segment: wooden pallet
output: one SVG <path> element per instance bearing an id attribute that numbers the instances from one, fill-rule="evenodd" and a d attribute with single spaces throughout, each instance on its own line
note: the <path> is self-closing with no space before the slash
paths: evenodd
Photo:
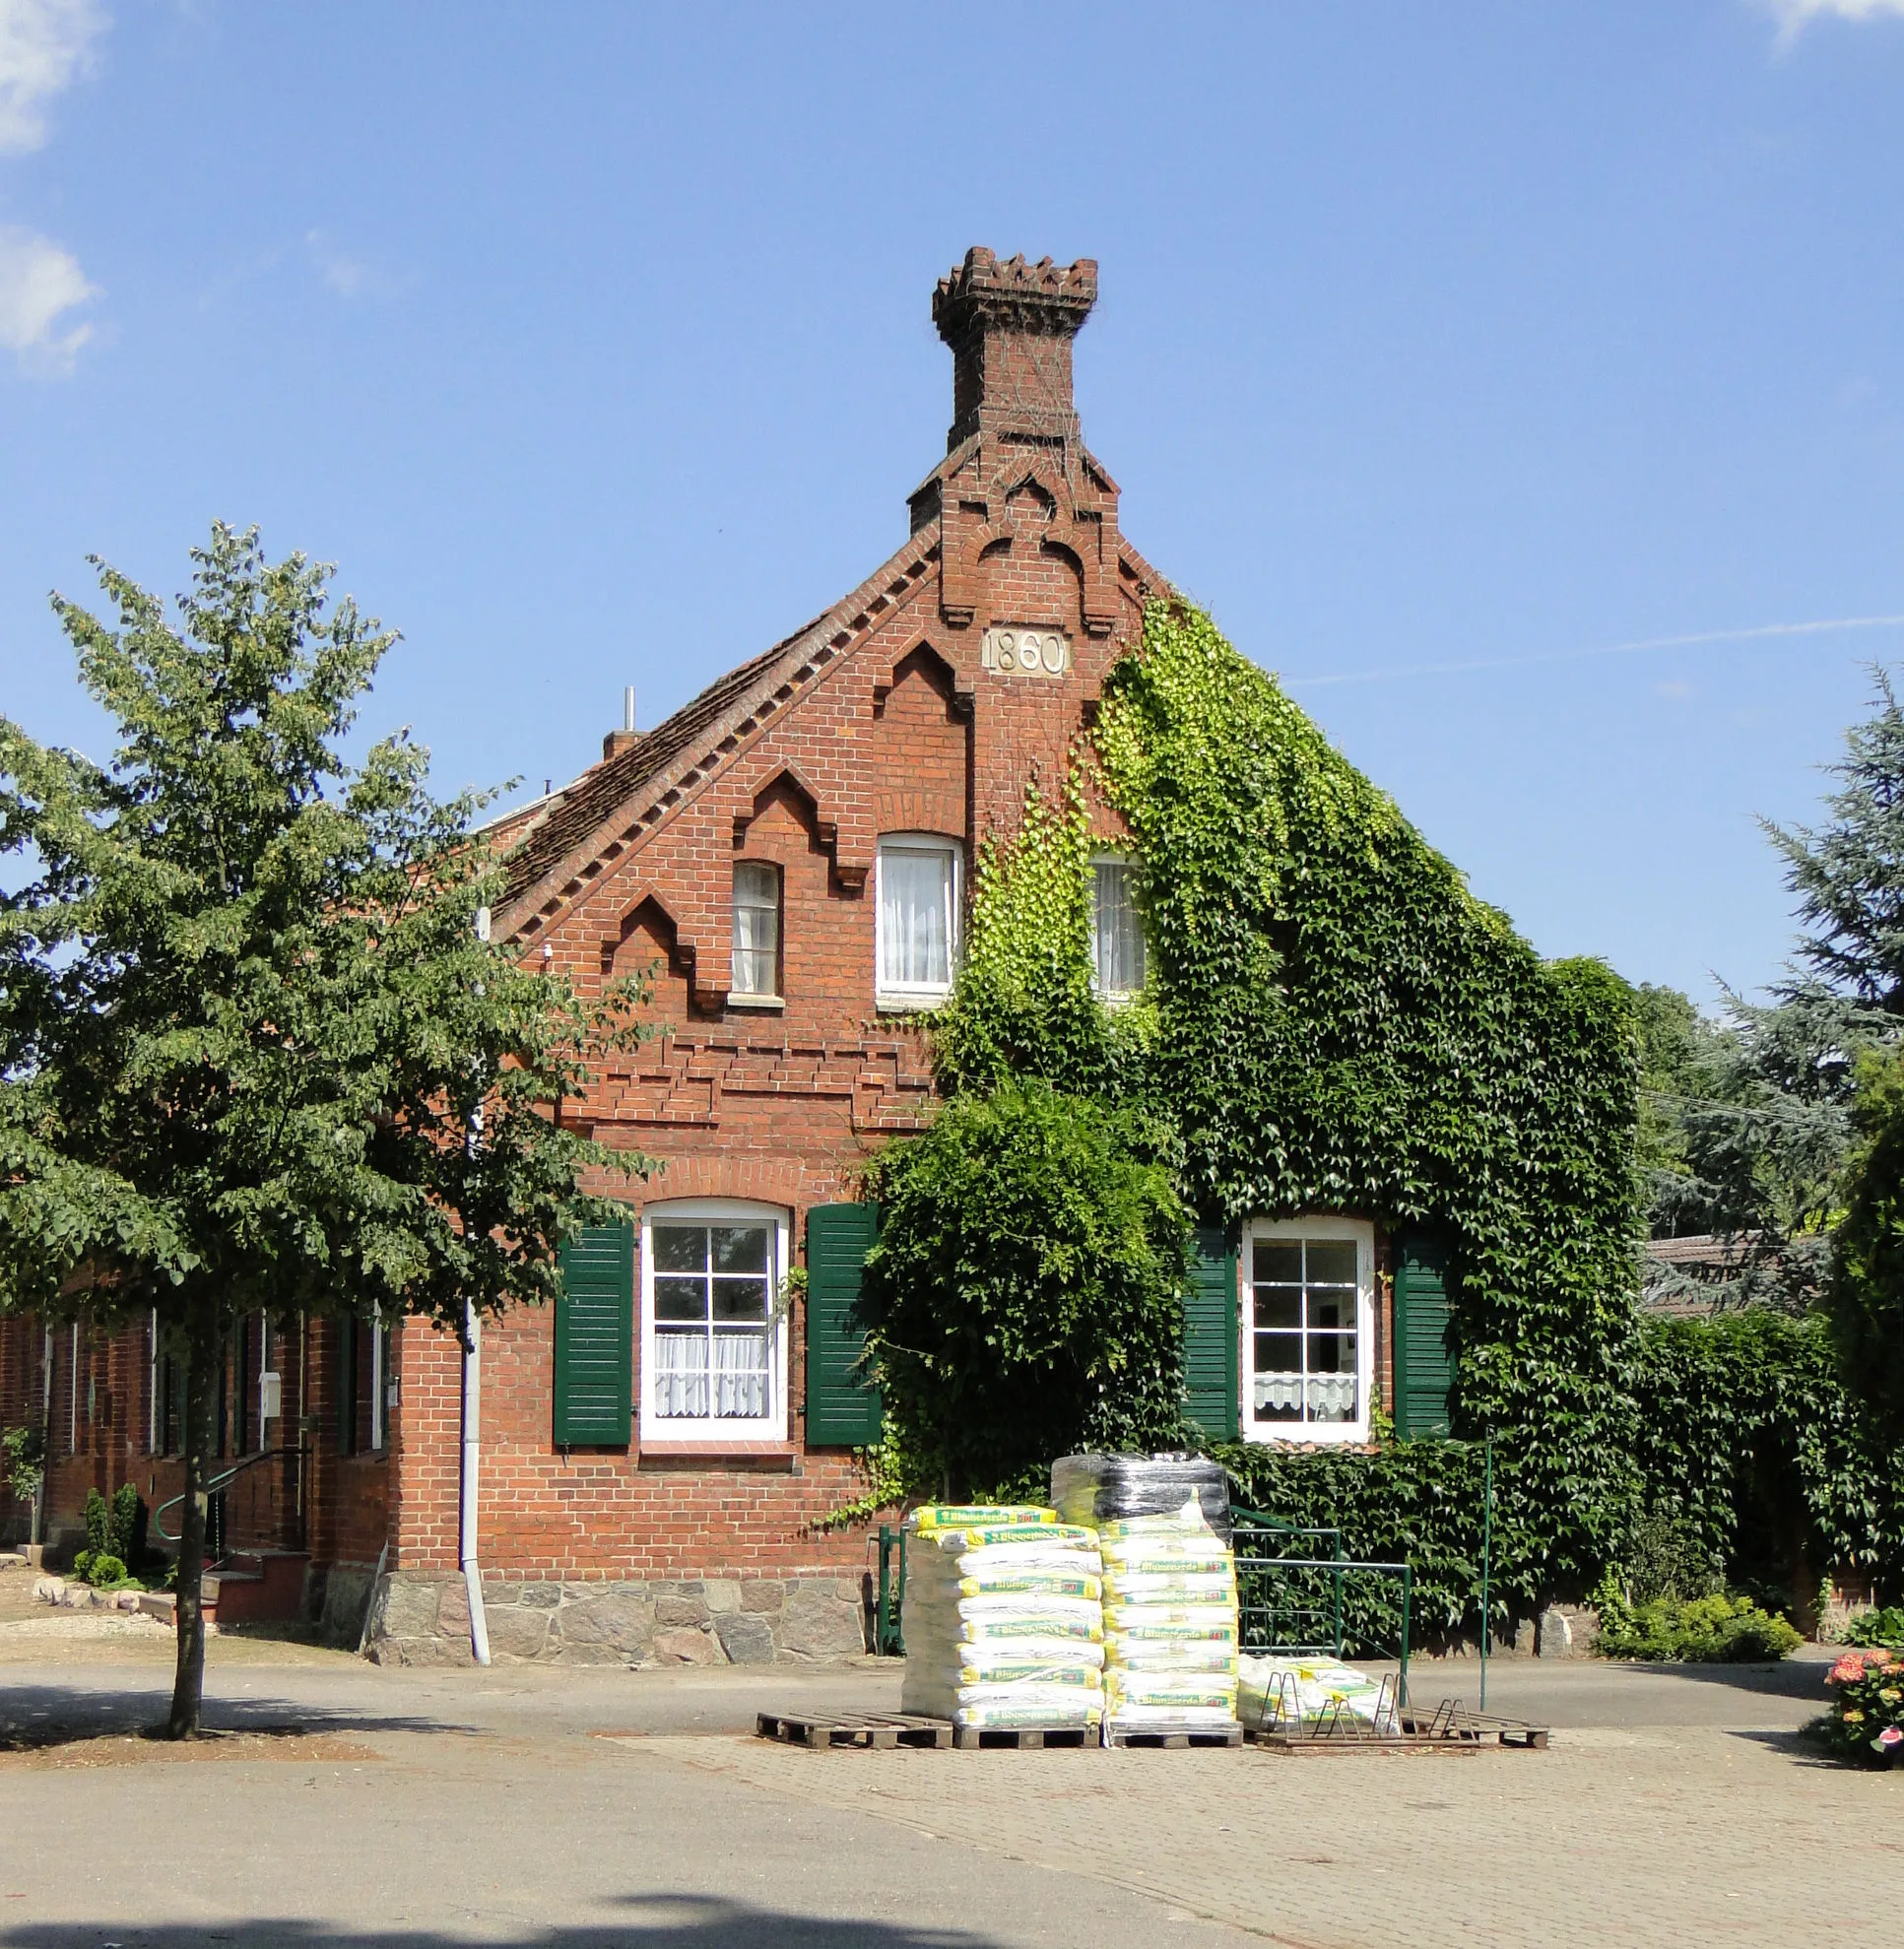
<path id="1" fill-rule="evenodd" d="M 1180 1749 L 1192 1747 L 1209 1748 L 1233 1748 L 1243 1745 L 1245 1733 L 1240 1723 L 1226 1727 L 1150 1725 L 1128 1728 L 1106 1726 L 1102 1741 L 1107 1747 Z"/>
<path id="2" fill-rule="evenodd" d="M 953 1728 L 949 1721 L 902 1714 L 862 1714 L 839 1716 L 821 1714 L 784 1715 L 762 1712 L 756 1715 L 757 1736 L 821 1750 L 846 1747 L 868 1750 L 901 1746 L 947 1748 L 953 1743 Z"/>
<path id="3" fill-rule="evenodd" d="M 1098 1727 L 1045 1727 L 962 1726 L 952 1729 L 952 1743 L 960 1751 L 991 1749 L 1039 1750 L 1049 1747 L 1082 1747 L 1098 1745 Z"/>
<path id="4" fill-rule="evenodd" d="M 1403 1734 L 1444 1744 L 1496 1745 L 1543 1751 L 1548 1746 L 1549 1728 L 1493 1715 L 1469 1712 L 1460 1700 L 1445 1700 L 1430 1714 L 1405 1709 L 1401 1715 Z"/>
<path id="5" fill-rule="evenodd" d="M 1488 1746 L 1543 1750 L 1548 1745 L 1549 1728 L 1514 1720 L 1469 1712 L 1460 1701 L 1445 1700 L 1430 1713 L 1404 1707 L 1389 1722 L 1397 1729 L 1382 1732 L 1344 1714 L 1307 1727 L 1280 1722 L 1245 1730 L 1248 1742 L 1291 1755 L 1376 1751 L 1440 1754 L 1475 1753 Z"/>
<path id="6" fill-rule="evenodd" d="M 1319 1734 L 1275 1728 L 1245 1728 L 1244 1740 L 1252 1746 L 1292 1755 L 1310 1755 L 1380 1752 L 1407 1754 L 1473 1754 L 1481 1750 L 1477 1743 L 1441 1740 L 1405 1734 Z"/>

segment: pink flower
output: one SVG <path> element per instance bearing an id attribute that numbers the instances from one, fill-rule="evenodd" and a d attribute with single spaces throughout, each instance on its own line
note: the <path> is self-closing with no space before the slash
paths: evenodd
<path id="1" fill-rule="evenodd" d="M 1892 1724 L 1880 1732 L 1871 1743 L 1873 1749 L 1880 1753 L 1887 1753 L 1904 1742 L 1904 1729 Z"/>
<path id="2" fill-rule="evenodd" d="M 1865 1675 L 1864 1655 L 1855 1651 L 1846 1653 L 1834 1663 L 1828 1675 L 1828 1682 L 1835 1683 L 1856 1682 Z"/>

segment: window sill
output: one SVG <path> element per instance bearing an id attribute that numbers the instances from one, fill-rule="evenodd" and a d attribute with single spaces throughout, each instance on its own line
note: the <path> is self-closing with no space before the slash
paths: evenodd
<path id="1" fill-rule="evenodd" d="M 742 995 L 729 992 L 726 1006 L 731 1008 L 770 1011 L 783 1011 L 786 1007 L 785 999 L 778 996 Z"/>
<path id="2" fill-rule="evenodd" d="M 946 1005 L 952 992 L 948 989 L 913 995 L 901 995 L 882 992 L 876 994 L 876 1012 L 888 1014 L 910 1014 L 931 1012 Z"/>
<path id="3" fill-rule="evenodd" d="M 1269 1425 L 1244 1431 L 1242 1438 L 1246 1443 L 1260 1446 L 1308 1448 L 1367 1446 L 1371 1438 L 1367 1424 L 1289 1424 Z"/>
<path id="4" fill-rule="evenodd" d="M 635 1459 L 637 1466 L 667 1466 L 689 1462 L 705 1465 L 737 1465 L 766 1472 L 797 1472 L 801 1451 L 791 1442 L 772 1438 L 712 1438 L 702 1441 L 641 1440 Z"/>

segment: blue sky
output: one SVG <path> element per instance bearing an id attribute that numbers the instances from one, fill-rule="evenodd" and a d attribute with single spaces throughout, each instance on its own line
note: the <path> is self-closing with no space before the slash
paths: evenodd
<path id="1" fill-rule="evenodd" d="M 1125 532 L 1293 693 L 1544 953 L 1600 952 L 1631 978 L 1750 989 L 1774 977 L 1790 941 L 1789 900 L 1753 817 L 1806 818 L 1875 658 L 1904 661 L 1904 625 L 1718 636 L 1904 612 L 1904 0 L 1668 0 L 1216 7 L 677 8 L 0 0 L 0 707 L 42 738 L 101 747 L 44 597 L 87 592 L 90 551 L 169 593 L 215 515 L 340 564 L 339 584 L 405 632 L 365 712 L 371 729 L 409 722 L 433 748 L 440 785 L 569 776 L 593 756 L 633 682 L 644 725 L 844 593 L 903 538 L 906 494 L 943 451 L 952 372 L 928 319 L 931 284 L 971 245 L 1099 260 L 1102 294 L 1076 360 L 1087 439 L 1121 484 Z"/>

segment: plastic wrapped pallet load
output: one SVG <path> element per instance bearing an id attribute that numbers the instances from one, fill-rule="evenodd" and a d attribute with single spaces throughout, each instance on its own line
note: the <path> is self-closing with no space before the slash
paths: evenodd
<path id="1" fill-rule="evenodd" d="M 1105 1522 L 1098 1534 L 1103 1565 L 1106 1733 L 1170 1730 L 1230 1732 L 1237 1722 L 1238 1605 L 1233 1553 L 1211 1527 L 1194 1494 L 1175 1513 Z"/>
<path id="2" fill-rule="evenodd" d="M 1061 1525 L 1051 1510 L 979 1506 L 929 1506 L 908 1517 L 906 1580 L 900 1622 L 906 1653 L 901 1711 L 950 1719 L 957 1727 L 1058 1730 L 1098 1725 L 1104 1710 L 1101 1566 L 1095 1533 L 1087 1527 Z"/>
<path id="3" fill-rule="evenodd" d="M 1130 1456 L 1090 1453 L 1061 1458 L 1052 1464 L 1051 1500 L 1062 1522 L 1101 1528 L 1107 1524 L 1149 1516 L 1176 1516 L 1191 1497 L 1196 1499 L 1212 1531 L 1223 1542 L 1231 1541 L 1228 1478 L 1221 1465 L 1207 1459 L 1175 1455 Z"/>

